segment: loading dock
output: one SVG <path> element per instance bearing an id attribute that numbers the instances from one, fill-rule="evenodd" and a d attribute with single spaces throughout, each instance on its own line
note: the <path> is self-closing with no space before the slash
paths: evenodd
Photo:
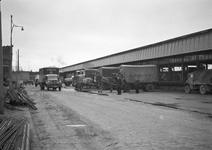
<path id="1" fill-rule="evenodd" d="M 75 72 L 76 70 L 87 69 L 97 69 L 101 67 L 118 67 L 123 64 L 130 65 L 144 65 L 153 64 L 158 66 L 158 76 L 160 84 L 175 85 L 184 85 L 187 78 L 187 74 L 197 69 L 212 69 L 212 29 L 206 30 L 190 34 L 179 37 L 156 43 L 141 47 L 118 53 L 111 55 L 88 61 L 60 68 L 60 71 L 63 72 L 64 78 Z"/>

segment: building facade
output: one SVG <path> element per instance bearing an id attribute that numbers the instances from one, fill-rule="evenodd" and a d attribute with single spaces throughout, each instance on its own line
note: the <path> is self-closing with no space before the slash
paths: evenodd
<path id="1" fill-rule="evenodd" d="M 11 76 L 12 61 L 12 51 L 11 46 L 3 46 L 3 76 L 6 78 L 10 78 Z"/>
<path id="2" fill-rule="evenodd" d="M 158 66 L 159 82 L 163 83 L 183 84 L 187 78 L 187 74 L 197 69 L 212 69 L 212 29 L 202 31 L 182 36 L 164 41 L 137 48 L 107 56 L 92 60 L 60 68 L 60 72 L 63 74 L 64 78 L 69 76 L 77 70 L 84 69 L 95 69 L 104 66 L 110 66 L 116 67 L 122 64 L 139 65 L 150 64 L 154 64 Z"/>

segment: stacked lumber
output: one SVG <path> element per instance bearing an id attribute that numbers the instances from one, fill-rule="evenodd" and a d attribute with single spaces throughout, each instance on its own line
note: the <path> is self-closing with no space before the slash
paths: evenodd
<path id="1" fill-rule="evenodd" d="M 2 117 L 4 118 L 0 118 L 0 150 L 14 150 L 18 149 L 25 150 L 29 150 L 30 148 L 30 126 L 25 117 L 21 118 L 16 118 L 12 117 L 8 118 L 6 117 Z"/>
<path id="2" fill-rule="evenodd" d="M 14 88 L 12 84 L 7 87 L 4 87 L 4 104 L 5 108 L 11 109 L 14 110 L 19 110 L 16 108 L 12 106 L 23 105 L 29 105 L 27 106 L 33 109 L 36 110 L 38 109 L 35 107 L 35 103 L 30 100 L 27 95 L 27 93 L 24 89 L 23 87 L 18 88 Z"/>

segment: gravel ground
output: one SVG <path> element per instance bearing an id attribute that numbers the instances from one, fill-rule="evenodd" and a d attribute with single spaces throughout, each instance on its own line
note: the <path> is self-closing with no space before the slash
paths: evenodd
<path id="1" fill-rule="evenodd" d="M 133 92 L 120 95 L 116 95 L 116 92 L 111 93 L 104 91 L 105 95 L 101 95 L 77 92 L 72 88 L 63 88 L 61 92 L 57 91 L 40 91 L 39 88 L 29 87 L 27 89 L 29 95 L 37 103 L 38 111 L 30 111 L 35 128 L 34 137 L 32 145 L 32 149 L 89 149 L 87 150 L 98 149 L 136 150 L 145 149 L 168 149 L 166 150 L 179 149 L 212 149 L 212 121 L 211 114 L 212 102 L 211 95 L 201 95 L 197 93 L 187 94 L 175 91 L 170 91 L 140 92 L 138 95 Z"/>

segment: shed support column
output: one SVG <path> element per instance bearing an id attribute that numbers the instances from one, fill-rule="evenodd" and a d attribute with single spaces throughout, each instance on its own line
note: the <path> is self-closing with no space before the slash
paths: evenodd
<path id="1" fill-rule="evenodd" d="M 158 75 L 157 77 L 158 81 L 161 81 L 160 73 L 160 69 L 159 60 L 157 60 L 157 65 L 156 63 L 157 67 L 157 71 Z"/>
<path id="2" fill-rule="evenodd" d="M 201 69 L 200 68 L 200 64 L 199 61 L 196 62 L 197 70 Z"/>
<path id="3" fill-rule="evenodd" d="M 182 64 L 182 81 L 184 82 L 186 78 L 185 75 L 185 67 L 184 62 L 184 58 L 185 57 L 181 58 L 182 62 L 181 66 Z"/>
<path id="4" fill-rule="evenodd" d="M 173 80 L 171 79 L 172 73 L 171 64 L 169 62 L 168 67 L 168 81 L 169 81 Z"/>
<path id="5" fill-rule="evenodd" d="M 4 114 L 4 105 L 3 90 L 3 55 L 2 40 L 2 23 L 1 19 L 2 21 L 1 16 L 1 8 L 0 9 L 0 114 Z M 1 4 L 1 0 L 0 3 Z M 1 7 L 1 5 L 0 6 Z"/>

